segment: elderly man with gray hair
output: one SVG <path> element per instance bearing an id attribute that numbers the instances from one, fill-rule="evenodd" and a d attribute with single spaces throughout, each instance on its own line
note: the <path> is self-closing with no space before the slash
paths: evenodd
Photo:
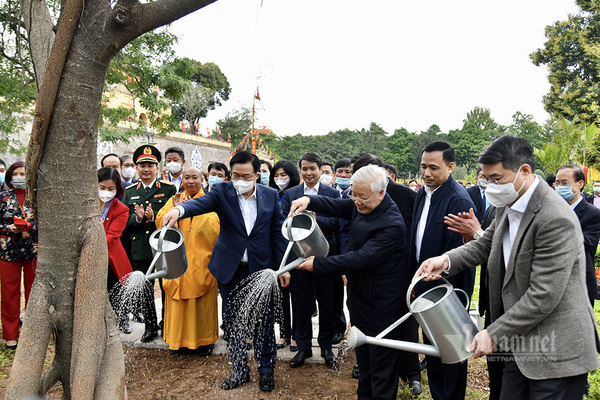
<path id="1" fill-rule="evenodd" d="M 406 263 L 406 231 L 404 221 L 397 207 L 386 192 L 387 174 L 383 168 L 370 164 L 357 171 L 352 177 L 352 190 L 347 199 L 337 199 L 321 196 L 304 196 L 292 202 L 289 215 L 308 209 L 312 211 L 349 220 L 349 244 L 347 254 L 328 257 L 310 257 L 297 268 L 314 271 L 316 280 L 322 274 L 345 274 L 348 281 L 348 307 L 352 324 L 368 335 L 377 335 L 407 312 L 403 299 L 408 285 L 408 275 Z M 356 349 L 357 362 L 360 369 L 360 375 L 357 393 L 359 399 L 396 399 L 402 357 L 407 353 L 378 346 L 366 345 Z M 385 337 L 398 340 L 399 333 L 397 328 Z"/>

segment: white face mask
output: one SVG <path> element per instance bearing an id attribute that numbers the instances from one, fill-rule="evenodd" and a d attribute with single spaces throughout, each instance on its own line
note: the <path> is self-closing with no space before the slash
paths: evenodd
<path id="1" fill-rule="evenodd" d="M 26 180 L 25 176 L 13 176 L 11 180 L 11 185 L 16 189 L 25 189 L 26 185 Z"/>
<path id="2" fill-rule="evenodd" d="M 288 179 L 284 179 L 274 180 L 277 185 L 282 191 L 286 189 L 290 181 L 289 177 Z"/>
<path id="3" fill-rule="evenodd" d="M 242 195 L 252 190 L 254 186 L 255 182 L 253 181 L 246 181 L 239 179 L 241 180 L 233 180 L 232 182 L 234 187 L 237 192 L 237 193 Z"/>
<path id="4" fill-rule="evenodd" d="M 166 167 L 168 171 L 171 175 L 175 174 L 181 171 L 182 167 L 182 163 L 174 162 L 170 162 L 166 164 Z"/>
<path id="5" fill-rule="evenodd" d="M 524 179 L 523 183 L 518 191 L 516 190 L 514 184 L 519 176 L 520 168 L 515 178 L 512 183 L 499 184 L 489 183 L 486 188 L 485 191 L 486 198 L 490 201 L 491 204 L 498 208 L 504 206 L 511 204 L 517 199 L 519 195 L 518 193 L 522 188 L 526 182 Z"/>
<path id="6" fill-rule="evenodd" d="M 328 186 L 331 184 L 333 176 L 331 175 L 323 175 L 325 174 L 321 175 L 320 180 L 321 183 Z"/>
<path id="7" fill-rule="evenodd" d="M 98 190 L 99 195 L 99 199 L 104 203 L 106 203 L 113 199 L 115 197 L 116 193 L 116 192 L 107 191 L 103 190 Z"/>
<path id="8" fill-rule="evenodd" d="M 127 167 L 122 169 L 122 175 L 125 179 L 129 180 L 132 179 L 135 175 L 136 171 L 135 168 L 131 167 Z"/>

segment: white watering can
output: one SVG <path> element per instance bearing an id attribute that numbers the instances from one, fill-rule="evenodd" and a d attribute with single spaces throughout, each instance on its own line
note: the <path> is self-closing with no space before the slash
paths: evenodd
<path id="1" fill-rule="evenodd" d="M 187 271 L 188 266 L 184 242 L 184 237 L 182 232 L 176 228 L 169 228 L 165 226 L 151 234 L 149 241 L 154 257 L 146 274 L 146 278 L 150 280 L 158 278 L 173 279 L 180 277 Z M 152 272 L 155 268 L 157 272 Z"/>

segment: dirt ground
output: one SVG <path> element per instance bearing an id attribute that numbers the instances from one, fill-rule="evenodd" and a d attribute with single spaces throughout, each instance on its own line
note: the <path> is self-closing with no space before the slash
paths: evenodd
<path id="1" fill-rule="evenodd" d="M 124 346 L 126 370 L 126 381 L 129 399 L 149 400 L 228 399 L 337 400 L 356 399 L 357 380 L 352 379 L 351 371 L 356 361 L 352 352 L 341 358 L 337 370 L 329 370 L 324 364 L 308 363 L 297 369 L 290 369 L 288 361 L 278 360 L 275 374 L 276 386 L 274 391 L 270 393 L 261 392 L 258 387 L 258 375 L 256 371 L 256 364 L 251 363 L 251 382 L 237 389 L 226 391 L 219 388 L 222 380 L 232 372 L 226 355 L 213 355 L 204 357 L 191 353 L 175 353 L 163 350 Z M 487 373 L 484 360 L 469 360 L 468 387 L 466 399 L 487 399 Z M 12 362 L 8 362 L 0 371 L 0 398 L 3 398 Z M 59 384 L 54 386 L 47 395 L 49 398 L 60 399 L 63 393 Z M 423 376 L 424 391 L 420 399 L 430 399 L 426 381 L 426 372 Z M 410 399 L 401 391 L 397 399 Z M 51 360 L 52 354 L 49 350 L 47 361 Z"/>

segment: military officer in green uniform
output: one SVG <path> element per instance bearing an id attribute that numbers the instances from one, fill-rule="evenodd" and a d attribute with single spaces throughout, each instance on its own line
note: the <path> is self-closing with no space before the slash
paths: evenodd
<path id="1" fill-rule="evenodd" d="M 156 230 L 155 217 L 164 204 L 176 193 L 176 187 L 170 182 L 157 179 L 161 154 L 158 149 L 150 145 L 142 145 L 135 150 L 133 157 L 140 180 L 137 184 L 131 185 L 126 190 L 122 201 L 130 210 L 127 226 L 131 228 L 132 267 L 134 271 L 141 271 L 146 273 L 152 261 L 153 256 L 149 241 L 151 234 Z M 158 336 L 158 327 L 153 298 L 145 299 L 144 314 L 145 332 L 141 339 L 142 342 L 149 342 Z M 163 296 L 163 311 L 164 309 L 164 294 Z"/>

